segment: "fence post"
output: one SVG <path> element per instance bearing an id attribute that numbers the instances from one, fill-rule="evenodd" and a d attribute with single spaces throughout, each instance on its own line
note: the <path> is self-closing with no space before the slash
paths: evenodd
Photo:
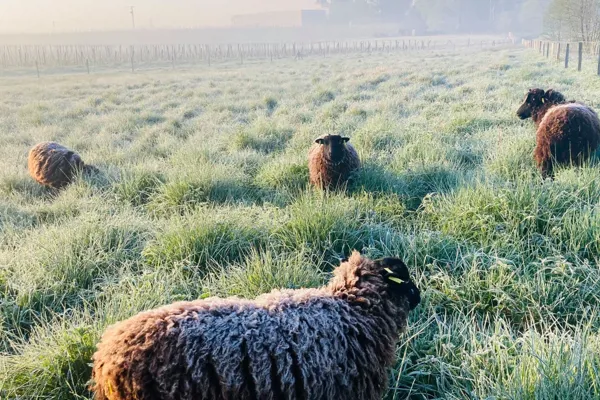
<path id="1" fill-rule="evenodd" d="M 135 73 L 134 55 L 134 48 L 135 47 L 131 46 L 131 65 L 132 73 Z"/>
<path id="2" fill-rule="evenodd" d="M 560 42 L 557 44 L 557 48 L 556 61 L 559 62 L 560 62 L 561 43 Z"/>
<path id="3" fill-rule="evenodd" d="M 579 42 L 578 47 L 578 71 L 580 71 L 582 70 L 582 66 L 583 48 L 583 42 Z"/>
<path id="4" fill-rule="evenodd" d="M 568 68 L 569 64 L 570 50 L 570 43 L 567 43 L 566 45 L 565 62 L 565 68 Z"/>
<path id="5" fill-rule="evenodd" d="M 598 75 L 600 75 L 600 50 L 599 48 L 598 55 L 599 53 L 598 64 Z"/>
<path id="6" fill-rule="evenodd" d="M 36 64 L 35 62 L 37 74 L 38 80 L 40 77 L 39 64 L 37 60 L 36 59 Z"/>
<path id="7" fill-rule="evenodd" d="M 89 59 L 86 59 L 86 65 L 87 73 L 89 76 L 90 72 L 89 63 Z"/>

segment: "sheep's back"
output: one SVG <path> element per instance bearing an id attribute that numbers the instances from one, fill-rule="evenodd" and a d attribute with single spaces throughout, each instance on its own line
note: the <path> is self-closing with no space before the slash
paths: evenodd
<path id="1" fill-rule="evenodd" d="M 293 303 L 299 299 L 297 294 L 282 292 L 283 302 L 269 305 L 275 294 L 263 296 L 255 302 L 214 299 L 178 305 L 143 314 L 110 329 L 103 338 L 95 356 L 94 376 L 99 393 L 106 392 L 110 386 L 113 394 L 122 388 L 122 396 L 98 397 L 114 400 L 132 398 L 131 393 L 141 400 L 154 398 L 148 393 L 160 393 L 159 399 L 192 398 L 214 400 L 232 398 L 241 400 L 258 398 L 263 399 L 318 399 L 347 398 L 371 400 L 379 398 L 385 387 L 387 365 L 382 365 L 375 349 L 380 345 L 373 333 L 367 316 L 356 314 L 356 310 L 343 301 L 330 297 L 318 297 L 304 296 L 304 302 Z"/>
<path id="2" fill-rule="evenodd" d="M 78 154 L 57 143 L 51 142 L 43 142 L 33 147 L 30 151 L 28 157 L 28 169 L 31 176 L 39 183 L 43 185 L 59 189 L 70 183 L 77 173 L 79 169 L 83 168 L 83 162 Z"/>
<path id="3" fill-rule="evenodd" d="M 579 103 L 568 103 L 553 107 L 546 114 L 542 120 L 537 132 L 537 143 L 535 157 L 539 164 L 552 158 L 561 163 L 567 163 L 571 161 L 578 161 L 579 158 L 588 156 L 592 152 L 596 150 L 600 143 L 600 121 L 595 111 L 589 107 Z"/>
<path id="4" fill-rule="evenodd" d="M 314 143 L 309 152 L 309 172 L 311 184 L 323 188 L 334 186 L 344 183 L 351 177 L 351 174 L 360 168 L 360 160 L 358 154 L 353 146 L 347 142 L 346 147 L 347 155 L 345 161 L 338 165 L 334 165 L 328 162 L 324 157 L 323 146 Z"/>

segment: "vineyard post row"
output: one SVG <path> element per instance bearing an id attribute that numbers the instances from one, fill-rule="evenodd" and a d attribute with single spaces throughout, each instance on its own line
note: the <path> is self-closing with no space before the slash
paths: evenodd
<path id="1" fill-rule="evenodd" d="M 450 49 L 455 50 L 459 47 L 492 46 L 510 44 L 510 40 L 473 41 L 469 38 L 463 41 L 443 40 L 439 41 L 416 39 L 376 40 L 300 43 L 281 43 L 225 44 L 217 45 L 195 44 L 166 45 L 96 46 L 78 45 L 60 46 L 52 45 L 0 46 L 0 68 L 35 68 L 38 75 L 43 68 L 56 67 L 84 67 L 88 74 L 94 66 L 107 66 L 130 65 L 132 71 L 141 64 L 156 62 L 167 62 L 174 68 L 179 63 L 204 63 L 208 65 L 221 61 L 238 61 L 242 64 L 249 60 L 271 60 L 289 58 L 301 59 L 306 56 L 326 56 L 336 54 L 356 54 L 378 52 L 395 52 L 434 49 Z"/>

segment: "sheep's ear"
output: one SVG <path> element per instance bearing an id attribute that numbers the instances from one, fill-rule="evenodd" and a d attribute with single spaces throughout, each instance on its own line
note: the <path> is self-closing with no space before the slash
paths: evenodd
<path id="1" fill-rule="evenodd" d="M 342 137 L 342 142 L 345 143 L 349 142 L 350 140 L 350 138 L 346 137 Z"/>
<path id="2" fill-rule="evenodd" d="M 375 261 L 383 267 L 385 277 L 389 280 L 397 283 L 406 282 L 411 280 L 408 268 L 403 261 L 397 258 L 386 258 Z"/>
<path id="3" fill-rule="evenodd" d="M 325 139 L 319 138 L 315 140 L 315 143 L 320 144 L 324 144 L 324 140 Z"/>
<path id="4" fill-rule="evenodd" d="M 558 101 L 556 102 L 564 101 L 564 97 L 561 93 L 556 91 L 552 89 L 549 89 L 545 94 L 545 98 L 550 101 Z"/>

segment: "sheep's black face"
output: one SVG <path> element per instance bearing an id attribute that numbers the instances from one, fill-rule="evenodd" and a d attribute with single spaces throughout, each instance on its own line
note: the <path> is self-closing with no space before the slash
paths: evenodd
<path id="1" fill-rule="evenodd" d="M 345 156 L 346 144 L 350 139 L 346 137 L 342 137 L 338 135 L 328 135 L 323 137 L 322 137 L 315 140 L 315 143 L 322 145 L 324 148 L 324 155 L 326 159 L 333 163 L 338 163 L 342 162 Z"/>
<path id="2" fill-rule="evenodd" d="M 552 89 L 545 91 L 541 89 L 530 89 L 527 95 L 524 102 L 518 110 L 517 114 L 519 118 L 524 119 L 530 118 L 534 112 L 549 104 L 554 105 L 565 102 L 565 97 L 559 92 Z"/>
<path id="3" fill-rule="evenodd" d="M 405 298 L 409 304 L 410 310 L 412 310 L 418 306 L 421 300 L 420 291 L 411 279 L 407 266 L 399 258 L 383 258 L 374 262 L 381 268 L 384 277 L 389 284 L 390 292 L 395 298 Z"/>
<path id="4" fill-rule="evenodd" d="M 530 89 L 523 103 L 517 111 L 517 116 L 521 119 L 526 119 L 531 117 L 534 110 L 540 107 L 544 104 L 545 98 L 545 91 L 541 89 Z"/>

